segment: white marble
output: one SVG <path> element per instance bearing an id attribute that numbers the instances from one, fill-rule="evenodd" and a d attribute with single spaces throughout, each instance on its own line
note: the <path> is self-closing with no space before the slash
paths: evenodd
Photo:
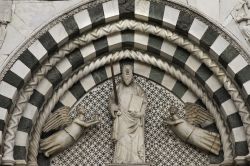
<path id="1" fill-rule="evenodd" d="M 246 82 L 243 84 L 243 92 L 244 96 L 246 96 L 250 95 L 250 80 Z"/>
<path id="2" fill-rule="evenodd" d="M 187 4 L 193 7 L 194 8 L 195 8 L 197 4 L 197 0 L 187 0 Z"/>
<path id="3" fill-rule="evenodd" d="M 7 27 L 5 39 L 0 50 L 0 55 L 8 55 L 16 49 L 19 44 L 23 41 L 24 41 L 25 37 L 24 35 L 20 33 L 18 28 L 16 28 L 11 24 L 16 24 L 12 22 L 12 23 L 7 25 L 9 26 Z"/>
<path id="4" fill-rule="evenodd" d="M 12 9 L 11 11 L 12 7 L 12 1 L 8 1 L 2 0 L 4 1 L 0 1 L 0 21 L 3 22 L 7 22 L 11 21 L 11 17 Z"/>
<path id="5" fill-rule="evenodd" d="M 193 23 L 192 24 L 188 33 L 190 39 L 194 40 L 197 43 L 199 43 L 199 41 L 202 37 L 203 35 L 206 31 L 208 27 L 206 24 L 197 19 L 194 19 Z"/>
<path id="6" fill-rule="evenodd" d="M 237 112 L 238 111 L 234 104 L 232 100 L 229 100 L 225 101 L 225 102 L 221 104 L 221 108 L 225 113 L 227 116 L 228 116 Z"/>
<path id="7" fill-rule="evenodd" d="M 28 133 L 20 131 L 17 131 L 16 134 L 15 145 L 20 146 L 26 146 L 28 139 Z"/>
<path id="8" fill-rule="evenodd" d="M 173 2 L 187 6 L 187 0 L 170 0 L 168 1 L 173 1 Z"/>
<path id="9" fill-rule="evenodd" d="M 89 30 L 92 26 L 92 22 L 91 22 L 89 14 L 87 10 L 84 10 L 74 15 L 74 18 L 77 24 L 80 31 L 80 33 L 81 33 L 86 30 Z"/>
<path id="10" fill-rule="evenodd" d="M 193 56 L 191 56 L 193 55 L 189 56 L 185 64 L 185 69 L 191 73 L 193 74 L 191 75 L 195 75 L 195 72 L 198 70 L 202 63 Z"/>
<path id="11" fill-rule="evenodd" d="M 80 51 L 83 57 L 85 62 L 89 61 L 96 57 L 95 47 L 94 47 L 93 43 L 89 43 L 88 45 L 84 46 L 80 49 Z"/>
<path id="12" fill-rule="evenodd" d="M 221 36 L 218 36 L 210 48 L 211 48 L 210 51 L 212 54 L 216 56 L 217 59 L 223 51 L 228 47 L 229 43 L 228 41 Z"/>
<path id="13" fill-rule="evenodd" d="M 107 38 L 109 49 L 109 51 L 119 48 L 121 48 L 122 43 L 121 45 L 122 39 L 121 33 L 114 33 L 116 34 L 109 35 Z"/>
<path id="14" fill-rule="evenodd" d="M 34 120 L 34 118 L 35 120 L 38 114 L 38 110 L 37 107 L 29 103 L 27 103 L 26 107 L 23 114 L 23 117 L 25 117 L 32 120 L 33 122 Z"/>
<path id="15" fill-rule="evenodd" d="M 242 69 L 248 65 L 248 64 L 245 60 L 241 55 L 239 55 L 231 61 L 228 65 L 227 69 L 229 73 L 233 76 L 236 74 Z"/>
<path id="16" fill-rule="evenodd" d="M 195 94 L 191 92 L 193 91 L 187 90 L 184 94 L 181 99 L 183 102 L 189 102 L 194 103 L 199 99 L 195 96 L 197 95 L 193 95 Z"/>
<path id="17" fill-rule="evenodd" d="M 115 20 L 119 19 L 119 9 L 118 0 L 114 0 L 104 3 L 103 4 L 103 8 L 106 22 L 114 21 Z"/>
<path id="18" fill-rule="evenodd" d="M 234 137 L 235 142 L 237 142 L 246 141 L 247 139 L 246 138 L 245 131 L 244 127 L 236 127 L 238 128 L 233 128 L 232 131 L 234 134 L 233 133 Z"/>
<path id="19" fill-rule="evenodd" d="M 64 97 L 60 98 L 60 102 L 64 105 L 67 106 L 72 107 L 77 100 L 70 91 L 68 91 L 62 96 Z"/>
<path id="20" fill-rule="evenodd" d="M 218 90 L 218 89 L 222 87 L 221 83 L 219 82 L 217 78 L 213 75 L 209 77 L 206 81 L 205 86 L 209 88 L 207 89 L 209 89 L 211 93 L 213 93 Z"/>
<path id="21" fill-rule="evenodd" d="M 95 86 L 95 82 L 91 74 L 88 75 L 82 79 L 81 78 L 80 82 L 83 87 L 85 91 L 87 91 L 93 87 Z"/>
<path id="22" fill-rule="evenodd" d="M 164 40 L 161 47 L 161 56 L 165 58 L 169 61 L 172 61 L 172 59 L 176 50 L 177 46 L 176 48 L 176 45 L 173 44 L 165 40 Z"/>
<path id="23" fill-rule="evenodd" d="M 71 64 L 67 58 L 65 58 L 59 62 L 56 66 L 56 67 L 60 73 L 61 73 L 63 78 L 65 78 L 70 72 L 71 74 L 72 69 L 72 65 Z"/>
<path id="24" fill-rule="evenodd" d="M 37 40 L 27 49 L 41 62 L 45 59 L 47 55 L 47 51 L 40 42 L 41 41 Z"/>
<path id="25" fill-rule="evenodd" d="M 229 31 L 232 35 L 233 38 L 239 43 L 240 43 L 241 47 L 247 50 L 248 51 L 250 51 L 249 43 L 247 41 L 243 35 L 242 32 L 239 27 L 239 24 L 235 22 L 235 21 L 231 15 L 229 15 L 228 18 L 227 22 L 224 24 L 223 25 L 225 29 L 225 30 Z"/>
<path id="26" fill-rule="evenodd" d="M 149 37 L 148 35 L 140 32 L 136 32 L 134 35 L 134 43 L 135 47 L 140 48 L 144 50 L 148 49 L 147 48 L 148 41 Z"/>
<path id="27" fill-rule="evenodd" d="M 4 108 L 1 108 L 0 106 L 0 119 L 6 121 L 7 119 L 8 114 L 8 110 Z"/>
<path id="28" fill-rule="evenodd" d="M 14 49 L 15 49 L 23 42 L 27 39 L 36 31 L 43 25 L 44 25 L 50 21 L 61 13 L 81 2 L 81 0 L 71 0 L 69 1 L 53 1 L 55 2 L 47 1 L 13 1 L 11 18 L 11 22 L 8 24 L 7 29 L 5 40 L 1 49 L 0 50 L 0 55 L 4 54 L 8 55 L 12 53 Z M 88 3 L 89 0 L 84 1 Z"/>
<path id="29" fill-rule="evenodd" d="M 172 90 L 176 82 L 176 79 L 175 79 L 169 75 L 165 74 L 164 75 L 163 79 L 161 83 L 164 87 L 166 87 L 170 90 Z"/>
<path id="30" fill-rule="evenodd" d="M 196 9 L 197 9 L 202 13 L 203 13 L 208 17 L 212 19 L 217 21 L 218 19 L 219 21 L 220 6 L 219 8 L 220 0 L 197 0 L 196 3 Z"/>
<path id="31" fill-rule="evenodd" d="M 135 0 L 135 17 L 139 19 L 143 19 L 141 20 L 147 21 L 148 19 L 149 11 L 150 3 L 149 1 L 141 0 Z"/>
<path id="32" fill-rule="evenodd" d="M 114 75 L 117 75 L 121 73 L 120 68 L 120 64 L 118 63 L 114 63 L 116 64 L 113 64 Z M 111 73 L 111 69 L 110 65 L 106 66 L 105 65 L 105 70 L 108 78 L 110 78 L 112 76 Z"/>
<path id="33" fill-rule="evenodd" d="M 16 98 L 15 97 L 17 94 L 17 88 L 4 81 L 1 81 L 0 84 L 0 94 L 10 99 Z"/>
<path id="34" fill-rule="evenodd" d="M 174 29 L 176 25 L 179 15 L 180 11 L 171 7 L 167 6 L 165 6 L 164 14 L 163 19 L 163 25 L 164 25 L 170 28 Z"/>
<path id="35" fill-rule="evenodd" d="M 151 67 L 147 65 L 143 64 L 139 62 L 135 62 L 134 65 L 134 72 L 147 78 L 148 78 L 151 70 Z"/>
<path id="36" fill-rule="evenodd" d="M 0 53 L 0 71 L 2 67 L 2 66 L 8 57 L 7 55 L 3 54 L 1 55 Z"/>
<path id="37" fill-rule="evenodd" d="M 219 5 L 220 9 L 219 18 L 220 22 L 224 22 L 225 20 L 228 16 L 233 10 L 237 5 L 239 1 L 240 0 L 220 0 L 219 3 L 220 3 Z"/>
<path id="38" fill-rule="evenodd" d="M 6 35 L 6 30 L 7 32 L 6 27 L 6 25 L 0 23 L 0 50 L 1 48 L 3 43 Z"/>
<path id="39" fill-rule="evenodd" d="M 68 35 L 63 25 L 61 24 L 63 23 L 59 23 L 57 24 L 53 27 L 50 30 L 49 28 L 49 32 L 58 45 L 59 46 L 63 45 L 68 39 Z"/>
<path id="40" fill-rule="evenodd" d="M 11 68 L 10 70 L 15 73 L 23 79 L 26 80 L 28 79 L 31 73 L 30 74 L 30 69 L 24 64 L 19 60 L 17 60 Z"/>
<path id="41" fill-rule="evenodd" d="M 43 78 L 39 84 L 38 85 L 36 89 L 38 92 L 45 96 L 45 97 L 50 95 L 52 93 L 53 87 L 52 83 L 46 78 Z"/>

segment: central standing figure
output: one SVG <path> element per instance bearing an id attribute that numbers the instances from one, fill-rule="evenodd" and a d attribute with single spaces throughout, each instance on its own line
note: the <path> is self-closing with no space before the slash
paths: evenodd
<path id="1" fill-rule="evenodd" d="M 115 151 L 114 156 L 113 163 L 145 163 L 145 155 L 144 132 L 144 120 L 145 112 L 147 101 L 145 94 L 143 90 L 139 85 L 134 82 L 133 77 L 133 65 L 129 62 L 125 62 L 122 66 L 121 71 L 122 69 L 122 79 L 121 83 L 117 85 L 116 90 L 117 88 L 117 96 L 113 93 L 110 100 L 110 110 L 112 115 L 114 119 L 113 128 L 113 138 L 115 141 Z M 119 98 L 118 99 L 118 105 L 115 101 L 115 97 Z"/>

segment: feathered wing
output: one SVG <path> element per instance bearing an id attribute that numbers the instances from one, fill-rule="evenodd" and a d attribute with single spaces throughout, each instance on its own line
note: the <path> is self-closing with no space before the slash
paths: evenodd
<path id="1" fill-rule="evenodd" d="M 196 126 L 200 126 L 203 127 L 214 122 L 214 119 L 212 115 L 202 107 L 197 104 L 186 102 L 188 103 L 185 103 L 184 109 L 186 112 L 185 119 L 190 123 Z"/>
<path id="2" fill-rule="evenodd" d="M 49 116 L 43 128 L 43 132 L 48 132 L 52 130 L 55 130 L 61 127 L 63 127 L 69 125 L 72 121 L 72 120 L 69 115 L 70 108 L 66 106 L 65 106 L 63 107 L 62 107 L 57 110 Z"/>
<path id="3" fill-rule="evenodd" d="M 218 155 L 221 147 L 221 143 L 220 136 L 218 133 L 211 132 L 204 129 L 197 129 L 199 130 L 194 130 L 193 135 L 195 136 L 193 136 L 197 142 L 193 142 L 194 146 L 195 144 L 196 146 L 209 151 L 214 154 Z M 190 123 L 196 126 L 199 126 L 204 127 L 214 122 L 214 119 L 212 115 L 202 107 L 196 104 L 190 103 L 185 103 L 185 104 L 184 108 L 186 112 L 185 119 Z"/>

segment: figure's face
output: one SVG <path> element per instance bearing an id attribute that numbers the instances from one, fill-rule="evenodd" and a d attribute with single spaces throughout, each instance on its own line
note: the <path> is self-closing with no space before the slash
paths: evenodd
<path id="1" fill-rule="evenodd" d="M 172 106 L 171 105 L 169 112 L 170 112 L 170 116 L 172 116 L 176 115 L 178 110 L 177 109 L 176 107 Z"/>
<path id="2" fill-rule="evenodd" d="M 124 65 L 122 69 L 122 77 L 123 81 L 127 86 L 130 85 L 133 79 L 133 73 L 132 66 L 130 65 Z"/>

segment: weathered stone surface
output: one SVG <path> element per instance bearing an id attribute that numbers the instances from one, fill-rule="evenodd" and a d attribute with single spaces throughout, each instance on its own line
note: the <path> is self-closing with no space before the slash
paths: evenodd
<path id="1" fill-rule="evenodd" d="M 0 1 L 0 22 L 9 22 L 11 19 L 11 13 L 12 1 L 4 0 L 2 1 Z"/>

